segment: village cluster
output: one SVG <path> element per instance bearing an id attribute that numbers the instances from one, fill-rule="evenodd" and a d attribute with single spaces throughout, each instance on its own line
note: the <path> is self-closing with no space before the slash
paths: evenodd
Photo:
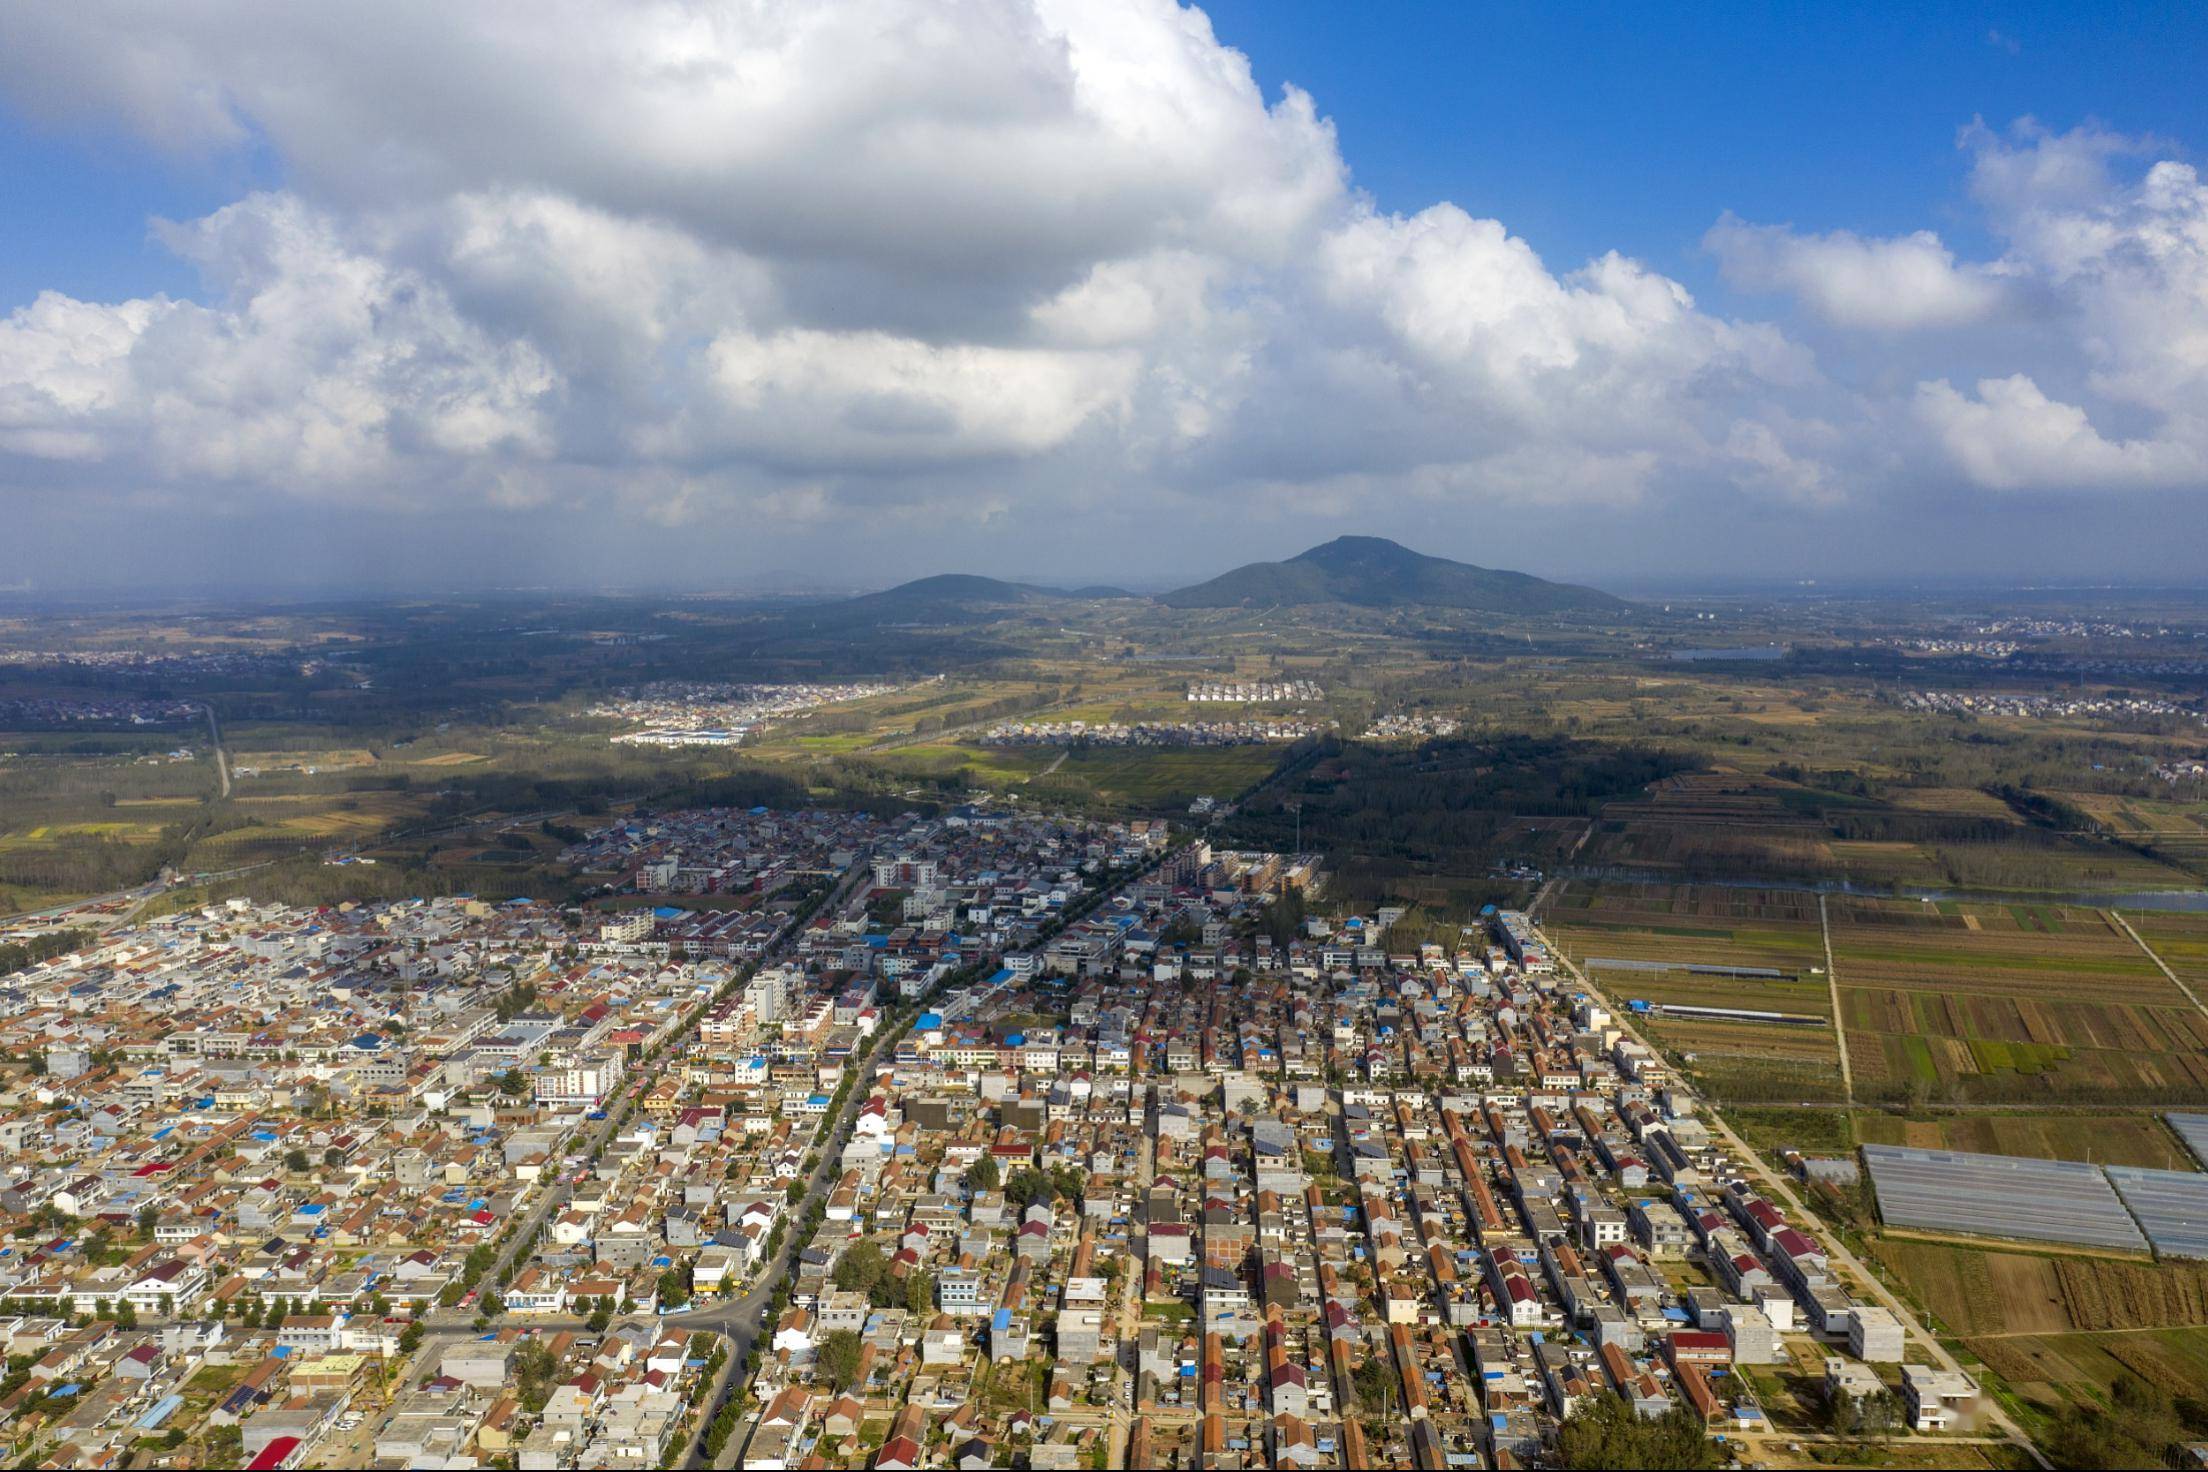
<path id="1" fill-rule="evenodd" d="M 1391 945 L 1397 911 L 1328 917 L 1313 857 L 1214 850 L 1154 822 L 1092 823 L 969 808 L 933 817 L 695 811 L 611 823 L 564 856 L 631 899 L 588 911 L 447 899 L 302 911 L 236 902 L 122 929 L 7 979 L 0 1048 L 32 1060 L 0 1129 L 15 1250 L 0 1256 L 0 1330 L 27 1359 L 0 1402 L 11 1435 L 62 1465 L 95 1465 L 143 1438 L 260 1465 L 608 1467 L 679 1462 L 697 1440 L 747 1466 L 1060 1465 L 1526 1465 L 1586 1398 L 1615 1395 L 1646 1416 L 1682 1405 L 1752 1445 L 1767 1419 L 1739 1366 L 1815 1363 L 1833 1394 L 1886 1399 L 1920 1430 L 1969 1424 L 1976 1387 L 1933 1364 L 1704 1122 L 1696 1098 L 1508 911 L 1445 940 Z"/>
<path id="2" fill-rule="evenodd" d="M 1080 720 L 1034 721 L 1002 723 L 992 727 L 982 739 L 985 744 L 1000 746 L 1041 745 L 1172 747 L 1261 745 L 1296 741 L 1333 729 L 1335 722 L 1292 717 L 1211 721 L 1091 722 Z"/>
<path id="3" fill-rule="evenodd" d="M 1391 713 L 1377 717 L 1362 739 L 1372 741 L 1428 740 L 1456 736 L 1463 726 L 1458 718 L 1427 713 Z"/>
<path id="4" fill-rule="evenodd" d="M 1186 699 L 1192 703 L 1240 703 L 1315 702 L 1325 698 L 1320 686 L 1308 679 L 1271 681 L 1192 681 L 1187 688 Z"/>
<path id="5" fill-rule="evenodd" d="M 152 653 L 143 648 L 103 650 L 72 650 L 12 648 L 0 650 L 0 667 L 89 671 L 108 676 L 163 678 L 285 674 L 312 675 L 324 669 L 323 659 L 297 651 L 184 648 Z"/>
<path id="6" fill-rule="evenodd" d="M 117 696 L 89 697 L 29 697 L 0 699 L 0 722 L 28 727 L 82 725 L 86 724 L 142 726 L 174 724 L 198 719 L 201 708 L 191 701 Z"/>
<path id="7" fill-rule="evenodd" d="M 2197 722 L 2208 719 L 2199 709 L 2166 699 L 2120 695 L 2074 696 L 1980 692 L 1912 691 L 1898 697 L 1903 708 L 1920 712 L 2033 719 L 2178 720 Z"/>
<path id="8" fill-rule="evenodd" d="M 612 737 L 615 743 L 652 746 L 722 746 L 739 744 L 764 726 L 830 705 L 893 693 L 899 685 L 863 682 L 820 684 L 740 684 L 661 682 L 619 694 L 588 707 L 585 716 L 621 722 L 633 728 Z"/>

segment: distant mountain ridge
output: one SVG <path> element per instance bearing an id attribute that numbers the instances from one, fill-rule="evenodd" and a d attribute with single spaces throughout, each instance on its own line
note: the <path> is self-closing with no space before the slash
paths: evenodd
<path id="1" fill-rule="evenodd" d="M 852 605 L 909 605 L 916 608 L 955 607 L 994 603 L 1014 604 L 1075 599 L 1131 598 L 1135 595 L 1113 587 L 1095 586 L 1071 590 L 1014 582 L 970 574 L 941 574 L 912 581 L 847 601 Z"/>
<path id="2" fill-rule="evenodd" d="M 1491 569 L 1422 554 L 1382 537 L 1342 536 L 1285 561 L 1250 563 L 1202 583 L 1161 595 L 1157 601 L 1174 608 L 1212 608 L 1339 603 L 1371 608 L 1423 606 L 1493 612 L 1619 611 L 1629 606 L 1622 600 L 1592 588 L 1553 582 L 1520 572 Z"/>

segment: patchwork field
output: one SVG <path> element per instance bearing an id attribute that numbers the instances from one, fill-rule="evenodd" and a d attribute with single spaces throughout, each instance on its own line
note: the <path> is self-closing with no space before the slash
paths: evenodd
<path id="1" fill-rule="evenodd" d="M 207 838 L 193 847 L 192 862 L 202 868 L 231 867 L 276 858 L 319 846 L 365 841 L 419 816 L 427 805 L 424 796 L 396 792 L 365 792 L 337 799 L 305 795 L 239 798 L 234 805 L 248 824 Z"/>
<path id="2" fill-rule="evenodd" d="M 2013 1392 L 2031 1401 L 2051 1405 L 2084 1394 L 2104 1399 L 2110 1386 L 2127 1371 L 2151 1385 L 2182 1388 L 2208 1384 L 2208 1328 L 2192 1327 L 2085 1333 L 1966 1338 L 1965 1346 L 2005 1381 Z"/>
<path id="3" fill-rule="evenodd" d="M 2183 1262 L 2149 1263 L 2071 1254 L 2039 1254 L 1883 1236 L 1874 1239 L 1871 1250 L 1880 1265 L 1949 1330 L 1961 1337 L 2080 1333 L 2130 1329 L 2183 1328 L 2208 1325 L 2208 1266 Z"/>
<path id="4" fill-rule="evenodd" d="M 2208 1099 L 2208 1017 L 2204 1017 L 2104 913 L 2086 908 L 2042 904 L 1988 905 L 1849 898 L 1831 902 L 1835 959 L 1858 1097 L 1869 1099 L 2048 1100 L 2165 1103 Z"/>
<path id="5" fill-rule="evenodd" d="M 1555 887 L 1540 919 L 1549 938 L 1616 1001 L 1770 1010 L 1829 1019 L 1831 1010 L 1815 896 L 1796 892 L 1716 886 L 1568 881 Z M 1655 1042 L 1680 1057 L 1702 1087 L 1720 1098 L 1825 1100 L 1841 1098 L 1836 1037 L 1830 1028 L 1660 1015 L 1647 1018 L 1644 1028 Z M 1783 973 L 1778 977 L 1734 977 L 1691 968 L 1736 967 Z"/>
<path id="6" fill-rule="evenodd" d="M 2172 861 L 2196 868 L 2208 863 L 2208 808 L 2201 804 L 2094 793 L 2061 792 L 2052 795 L 2084 811 L 2129 842 L 2145 846 Z"/>
<path id="7" fill-rule="evenodd" d="M 1673 776 L 1637 798 L 1608 803 L 1582 863 L 1679 879 L 1760 879 L 1846 882 L 1865 889 L 1950 888 L 2020 893 L 2193 887 L 2199 879 L 2174 863 L 2101 840 L 2035 828 L 1986 791 L 1955 787 L 1893 787 L 1888 797 L 1872 798 L 1782 782 L 1762 775 L 1722 769 Z"/>
<path id="8" fill-rule="evenodd" d="M 2160 960 L 2191 986 L 2204 1001 L 2208 1001 L 2208 913 L 2187 913 L 2136 910 L 2124 912 L 2124 919 Z"/>
<path id="9" fill-rule="evenodd" d="M 2064 1113 L 2051 1111 L 1938 1113 L 1912 1116 L 1877 1110 L 1811 1110 L 1735 1107 L 1725 1116 L 1749 1141 L 1766 1150 L 1794 1149 L 1814 1155 L 1846 1155 L 1862 1144 L 1881 1144 L 2182 1170 L 2193 1169 L 2193 1159 L 2158 1114 L 2151 1112 Z"/>

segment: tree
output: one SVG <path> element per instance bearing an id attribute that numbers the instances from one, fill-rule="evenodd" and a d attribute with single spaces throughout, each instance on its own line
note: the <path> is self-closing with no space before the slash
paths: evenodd
<path id="1" fill-rule="evenodd" d="M 1835 1435 L 1862 1443 L 1890 1439 L 1901 1420 L 1901 1409 L 1895 1395 L 1883 1390 L 1859 1396 L 1836 1389 L 1827 1399 L 1824 1411 L 1825 1426 Z"/>
<path id="2" fill-rule="evenodd" d="M 848 1329 L 832 1331 L 823 1338 L 817 1351 L 819 1374 L 838 1392 L 849 1389 L 856 1380 L 861 1352 L 861 1340 L 856 1332 Z"/>
<path id="3" fill-rule="evenodd" d="M 1033 1204 L 1050 1205 L 1054 1189 L 1050 1178 L 1043 1173 L 1030 1167 L 1023 1166 L 1013 1171 L 1005 1180 L 1002 1190 L 1008 1202 L 1023 1211 Z"/>
<path id="4" fill-rule="evenodd" d="M 934 1307 L 935 1291 L 935 1279 L 933 1274 L 924 1270 L 915 1269 L 907 1275 L 904 1296 L 904 1305 L 909 1313 L 917 1317 L 927 1314 Z"/>
<path id="5" fill-rule="evenodd" d="M 418 1350 L 425 1336 L 425 1328 L 419 1321 L 409 1323 L 399 1337 L 399 1349 L 403 1355 L 411 1356 Z"/>
<path id="6" fill-rule="evenodd" d="M 141 1236 L 152 1237 L 159 1218 L 158 1209 L 150 1204 L 139 1210 L 136 1216 L 136 1225 Z"/>
<path id="7" fill-rule="evenodd" d="M 879 1244 L 871 1239 L 863 1239 L 848 1248 L 836 1264 L 831 1276 L 836 1287 L 846 1291 L 868 1292 L 881 1280 L 888 1267 L 886 1258 Z"/>
<path id="8" fill-rule="evenodd" d="M 1568 1469 L 1651 1469 L 1655 1472 L 1700 1472 L 1720 1466 L 1718 1449 L 1709 1439 L 1704 1419 L 1687 1406 L 1677 1406 L 1658 1418 L 1643 1418 L 1616 1395 L 1600 1394 L 1584 1399 L 1558 1431 L 1559 1464 Z"/>
<path id="9" fill-rule="evenodd" d="M 1393 1367 L 1386 1355 L 1374 1354 L 1366 1357 L 1351 1374 L 1359 1408 L 1374 1416 L 1385 1417 L 1392 1412 L 1397 1392 L 1397 1381 Z"/>
<path id="10" fill-rule="evenodd" d="M 310 1168 L 310 1159 L 303 1149 L 294 1148 L 288 1151 L 284 1157 L 284 1164 L 287 1171 L 294 1173 L 303 1173 Z"/>
<path id="11" fill-rule="evenodd" d="M 2061 1413 L 2045 1444 L 2056 1466 L 2091 1469 L 2163 1465 L 2168 1448 L 2187 1437 L 2171 1396 L 2129 1372 L 2118 1377 L 2109 1390 L 2113 1413 L 2094 1407 L 2069 1406 Z"/>
<path id="12" fill-rule="evenodd" d="M 244 1465 L 242 1427 L 235 1425 L 210 1427 L 204 1434 L 203 1443 L 208 1465 L 213 1468 L 234 1469 Z"/>
<path id="13" fill-rule="evenodd" d="M 558 1372 L 557 1360 L 541 1340 L 529 1337 L 518 1347 L 511 1363 L 511 1371 L 518 1396 L 525 1408 L 533 1415 L 542 1412 Z"/>
<path id="14" fill-rule="evenodd" d="M 135 1307 L 128 1298 L 117 1298 L 116 1303 L 115 1321 L 118 1328 L 124 1330 L 133 1330 L 139 1327 Z"/>
<path id="15" fill-rule="evenodd" d="M 975 1191 L 987 1191 L 996 1189 L 1001 1182 L 1001 1171 L 994 1157 L 985 1153 L 966 1171 L 966 1182 Z"/>

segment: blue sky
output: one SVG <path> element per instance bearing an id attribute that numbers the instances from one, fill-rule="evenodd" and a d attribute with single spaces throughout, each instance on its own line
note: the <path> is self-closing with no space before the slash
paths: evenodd
<path id="1" fill-rule="evenodd" d="M 955 569 L 1154 584 L 1360 531 L 1441 552 L 1568 576 L 2197 576 L 2208 559 L 2208 253 L 2208 6 L 1373 6 L 1222 0 L 1203 29 L 1169 1 L 828 0 L 782 13 L 582 0 L 144 6 L 81 0 L 18 12 L 0 64 L 0 504 L 15 531 L 0 577 L 112 577 L 274 563 L 311 577 L 708 582 L 817 567 L 846 583 Z"/>
<path id="2" fill-rule="evenodd" d="M 1624 248 L 1699 289 L 1719 288 L 1700 239 L 1719 214 L 1887 235 L 1931 225 L 1967 251 L 1987 245 L 1975 214 L 1957 206 L 1969 162 L 1954 146 L 1958 130 L 1977 116 L 1998 127 L 2028 115 L 2059 131 L 2092 120 L 2121 133 L 2162 135 L 2194 149 L 2208 144 L 2208 5 L 1944 5 L 1341 5 L 1302 0 L 1228 0 L 1206 7 L 1221 38 L 1245 52 L 1268 89 L 1289 82 L 1311 91 L 1336 124 L 1359 183 L 1386 209 L 1409 212 L 1442 198 L 1507 221 L 1558 267 Z"/>

